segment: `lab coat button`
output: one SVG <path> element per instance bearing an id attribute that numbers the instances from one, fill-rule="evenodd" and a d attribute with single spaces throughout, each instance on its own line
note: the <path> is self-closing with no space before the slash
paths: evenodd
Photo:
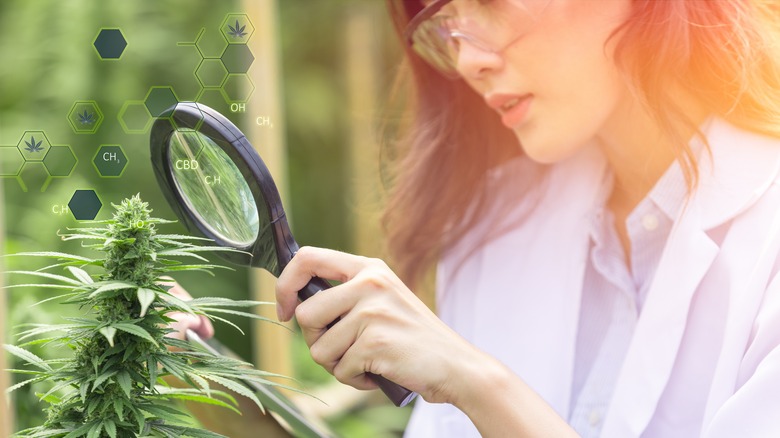
<path id="1" fill-rule="evenodd" d="M 590 426 L 594 427 L 598 426 L 601 420 L 601 416 L 599 412 L 600 411 L 593 409 L 590 413 L 588 418 Z"/>
<path id="2" fill-rule="evenodd" d="M 658 217 L 654 214 L 647 214 L 642 217 L 641 222 L 646 231 L 651 231 L 656 230 L 659 224 Z"/>

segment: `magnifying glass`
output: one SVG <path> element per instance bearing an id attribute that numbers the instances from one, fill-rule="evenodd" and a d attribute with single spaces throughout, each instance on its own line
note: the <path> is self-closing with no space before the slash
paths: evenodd
<path id="1" fill-rule="evenodd" d="M 262 160 L 244 135 L 232 122 L 216 111 L 200 103 L 182 102 L 171 108 L 154 122 L 150 138 L 151 158 L 156 177 L 165 197 L 183 223 L 190 231 L 214 240 L 217 245 L 238 249 L 244 252 L 226 252 L 219 255 L 237 264 L 262 268 L 278 277 L 299 248 L 290 230 L 276 185 Z M 368 374 L 396 406 L 405 406 L 415 397 L 415 393 L 378 375 Z M 302 301 L 331 286 L 326 280 L 315 277 L 297 294 Z"/>

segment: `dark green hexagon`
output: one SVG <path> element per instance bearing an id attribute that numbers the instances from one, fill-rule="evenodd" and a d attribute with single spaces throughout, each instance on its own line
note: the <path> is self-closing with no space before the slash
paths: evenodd
<path id="1" fill-rule="evenodd" d="M 95 39 L 93 44 L 100 58 L 104 60 L 119 60 L 127 47 L 127 42 L 123 34 L 119 29 L 114 28 L 112 29 L 101 29 Z"/>
<path id="2" fill-rule="evenodd" d="M 254 56 L 248 46 L 244 44 L 230 44 L 222 54 L 221 59 L 229 73 L 247 73 L 254 60 Z"/>
<path id="3" fill-rule="evenodd" d="M 18 175 L 25 161 L 23 156 L 16 146 L 2 146 L 0 149 L 0 177 L 5 176 L 14 176 Z"/>
<path id="4" fill-rule="evenodd" d="M 92 161 L 97 172 L 103 177 L 120 177 L 127 166 L 128 160 L 121 146 L 117 145 L 101 145 L 98 149 Z"/>
<path id="5" fill-rule="evenodd" d="M 52 146 L 43 161 L 46 168 L 51 176 L 66 177 L 70 175 L 75 167 L 78 161 L 70 146 Z"/>
<path id="6" fill-rule="evenodd" d="M 21 153 L 26 161 L 42 161 L 51 146 L 49 141 L 43 131 L 26 131 L 17 144 L 17 148 Z"/>
<path id="7" fill-rule="evenodd" d="M 165 111 L 178 103 L 178 99 L 171 86 L 157 86 L 155 87 L 151 87 L 144 100 L 145 105 L 152 117 L 158 117 L 165 112 Z"/>
<path id="8" fill-rule="evenodd" d="M 95 133 L 102 122 L 104 117 L 101 110 L 95 101 L 76 101 L 68 114 L 68 120 L 75 133 Z"/>
<path id="9" fill-rule="evenodd" d="M 92 220 L 95 218 L 102 207 L 102 203 L 94 190 L 76 190 L 73 195 L 68 204 L 68 207 L 76 220 Z"/>

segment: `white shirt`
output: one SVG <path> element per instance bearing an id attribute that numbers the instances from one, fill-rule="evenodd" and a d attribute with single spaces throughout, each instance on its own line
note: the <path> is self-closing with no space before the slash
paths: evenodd
<path id="1" fill-rule="evenodd" d="M 780 437 L 780 244 L 780 140 L 746 131 L 716 117 L 702 126 L 712 153 L 699 156 L 699 186 L 674 221 L 651 281 L 600 426 L 602 438 Z M 571 417 L 575 369 L 578 363 L 577 340 L 591 238 L 589 216 L 597 202 L 607 162 L 596 148 L 587 147 L 575 156 L 551 166 L 546 191 L 531 214 L 522 211 L 522 204 L 503 218 L 483 211 L 484 221 L 461 238 L 460 242 L 444 254 L 437 267 L 437 310 L 442 319 L 467 340 L 514 371 L 564 419 Z M 480 436 L 470 420 L 453 405 L 428 403 L 418 397 L 405 436 L 412 438 Z M 486 229 L 525 216 L 521 224 L 475 251 L 470 251 Z M 508 190 L 522 183 L 511 178 L 524 172 L 521 164 L 511 162 L 493 190 Z"/>
<path id="2" fill-rule="evenodd" d="M 682 205 L 687 189 L 685 181 L 677 166 L 670 166 L 648 194 L 626 218 L 626 228 L 631 250 L 631 270 L 626 263 L 626 258 L 616 228 L 614 215 L 605 206 L 614 185 L 614 172 L 607 172 L 599 196 L 598 204 L 589 218 L 591 239 L 588 263 L 585 272 L 577 340 L 569 424 L 584 438 L 595 438 L 599 436 L 603 419 L 608 407 L 621 366 L 628 349 L 644 300 L 676 215 Z"/>

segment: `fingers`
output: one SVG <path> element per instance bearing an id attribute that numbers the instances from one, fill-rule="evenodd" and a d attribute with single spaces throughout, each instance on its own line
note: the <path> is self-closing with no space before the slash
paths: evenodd
<path id="1" fill-rule="evenodd" d="M 352 284 L 345 283 L 329 289 L 321 291 L 295 308 L 295 315 L 307 345 L 311 346 L 327 329 L 329 325 L 348 313 L 355 305 L 359 298 L 359 295 Z"/>
<path id="2" fill-rule="evenodd" d="M 276 284 L 276 297 L 278 305 L 277 309 L 280 320 L 287 321 L 293 316 L 295 307 L 298 303 L 297 292 L 305 287 L 308 282 L 314 277 L 345 282 L 351 279 L 364 268 L 371 263 L 371 259 L 334 250 L 311 247 L 302 247 L 288 264 L 279 277 Z"/>
<path id="3" fill-rule="evenodd" d="M 368 390 L 377 388 L 379 386 L 365 373 L 370 372 L 370 364 L 365 357 L 365 349 L 360 345 L 362 342 L 359 338 L 352 347 L 346 351 L 331 372 L 338 381 L 362 390 Z"/>
<path id="4" fill-rule="evenodd" d="M 192 330 L 203 339 L 209 339 L 213 337 L 215 332 L 213 325 L 207 317 L 202 315 L 195 315 L 183 312 L 172 312 L 167 315 L 175 320 L 170 325 L 176 332 L 171 333 L 172 336 L 181 339 L 186 339 L 186 330 Z M 184 301 L 192 300 L 193 297 L 179 284 L 172 277 L 164 277 L 164 282 L 159 283 L 170 287 L 167 292 Z"/>
<path id="5" fill-rule="evenodd" d="M 346 351 L 352 346 L 356 339 L 358 331 L 356 325 L 358 323 L 355 318 L 351 318 L 348 316 L 334 325 L 311 342 L 307 339 L 312 359 L 332 374 L 335 366 L 339 362 Z"/>

